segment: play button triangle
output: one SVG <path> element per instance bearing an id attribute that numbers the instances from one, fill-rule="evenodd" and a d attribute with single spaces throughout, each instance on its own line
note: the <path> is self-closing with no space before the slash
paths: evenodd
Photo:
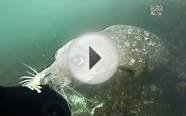
<path id="1" fill-rule="evenodd" d="M 101 58 L 89 45 L 89 71 Z"/>

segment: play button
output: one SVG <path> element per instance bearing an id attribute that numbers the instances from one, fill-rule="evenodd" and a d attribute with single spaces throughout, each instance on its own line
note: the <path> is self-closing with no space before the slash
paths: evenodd
<path id="1" fill-rule="evenodd" d="M 90 46 L 89 49 L 89 71 L 101 58 Z"/>
<path id="2" fill-rule="evenodd" d="M 110 79 L 116 71 L 118 67 L 118 52 L 115 43 L 112 42 L 109 37 L 100 33 L 90 33 L 92 34 L 87 34 L 74 39 L 69 49 L 68 54 L 68 66 L 71 73 L 73 77 L 81 82 L 88 84 L 99 84 L 104 82 Z"/>

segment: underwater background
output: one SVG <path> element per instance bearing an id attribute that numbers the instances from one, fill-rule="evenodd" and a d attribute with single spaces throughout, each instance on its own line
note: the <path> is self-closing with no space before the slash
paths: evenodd
<path id="1" fill-rule="evenodd" d="M 0 79 L 0 85 L 5 86 L 15 86 L 20 82 L 19 77 L 26 74 L 26 68 L 21 63 L 25 63 L 40 71 L 51 64 L 54 60 L 54 56 L 57 49 L 58 49 L 68 41 L 84 33 L 94 31 L 98 31 L 115 24 L 120 24 L 140 27 L 153 33 L 160 37 L 165 44 L 169 52 L 168 63 L 166 66 L 162 67 L 162 69 L 143 76 L 139 79 L 127 80 L 128 84 L 117 87 L 119 88 L 125 88 L 125 97 L 118 97 L 122 93 L 118 88 L 118 93 L 114 92 L 109 94 L 113 94 L 112 106 L 122 101 L 123 101 L 123 105 L 110 108 L 110 107 L 103 109 L 105 112 L 115 110 L 115 115 L 120 116 L 126 115 L 127 116 L 185 116 L 186 114 L 185 108 L 186 108 L 186 40 L 186 1 L 182 0 L 101 0 L 24 0 L 19 0 L 15 1 L 11 0 L 1 0 L 0 3 Z M 163 12 L 163 16 L 151 16 L 149 7 L 153 4 L 160 4 L 164 6 Z M 151 98 L 155 99 L 155 104 L 145 99 L 151 99 Z M 134 106 L 140 102 L 144 102 L 143 106 Z M 145 91 L 145 96 L 140 95 L 142 91 Z M 105 116 L 111 114 L 109 112 L 104 114 Z"/>

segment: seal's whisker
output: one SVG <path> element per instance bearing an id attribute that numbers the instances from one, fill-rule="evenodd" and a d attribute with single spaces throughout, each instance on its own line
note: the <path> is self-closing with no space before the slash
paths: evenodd
<path id="1" fill-rule="evenodd" d="M 24 80 L 19 83 L 20 84 L 27 82 L 30 82 L 30 80 Z"/>
<path id="2" fill-rule="evenodd" d="M 22 64 L 27 67 L 36 74 L 38 74 L 38 73 L 35 69 L 28 65 L 24 63 Z"/>
<path id="3" fill-rule="evenodd" d="M 36 75 L 28 71 L 26 71 L 26 73 L 34 77 L 35 75 L 36 77 Z"/>
<path id="4" fill-rule="evenodd" d="M 35 77 L 27 76 L 23 76 L 18 79 L 33 79 Z"/>

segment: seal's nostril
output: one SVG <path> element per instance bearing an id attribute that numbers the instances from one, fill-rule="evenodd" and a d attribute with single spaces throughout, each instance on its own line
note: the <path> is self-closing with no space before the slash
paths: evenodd
<path id="1" fill-rule="evenodd" d="M 40 79 L 41 84 L 44 85 L 48 83 L 50 76 L 52 76 L 52 73 L 46 73 L 48 74 L 44 75 L 44 77 Z"/>
<path id="2" fill-rule="evenodd" d="M 49 73 L 45 75 L 44 78 L 52 75 L 52 73 Z"/>

